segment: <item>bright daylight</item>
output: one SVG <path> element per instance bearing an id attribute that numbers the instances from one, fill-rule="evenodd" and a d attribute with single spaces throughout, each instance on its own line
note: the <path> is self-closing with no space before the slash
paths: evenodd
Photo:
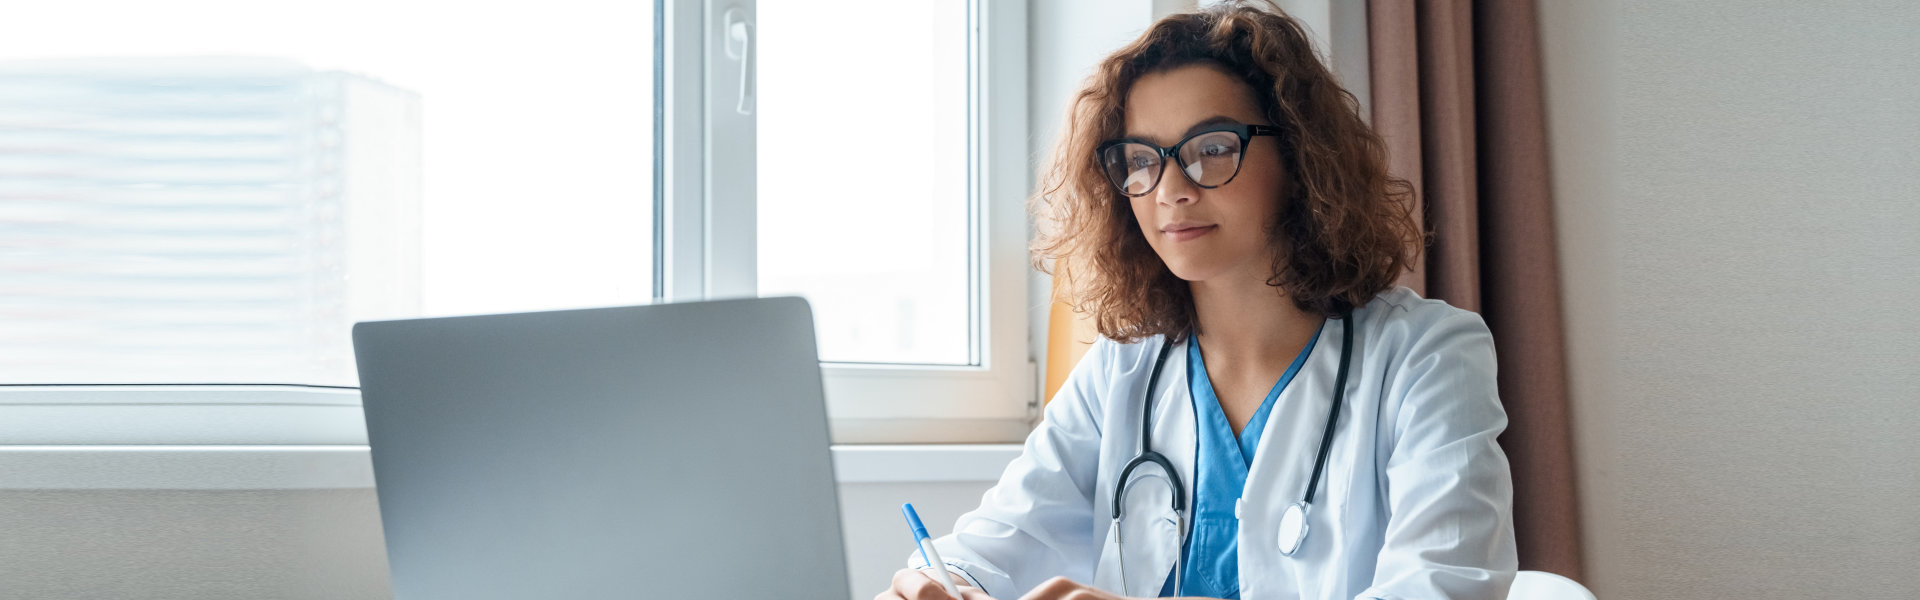
<path id="1" fill-rule="evenodd" d="M 1920 8 L 1887 2 L 1458 0 L 569 0 L 523 4 L 431 0 L 72 0 L 10 7 L 0 32 L 0 600 L 77 598 L 359 600 L 586 598 L 799 598 L 829 600 L 1920 598 L 1915 435 L 1920 320 L 1903 308 L 1920 269 L 1920 152 Z"/>

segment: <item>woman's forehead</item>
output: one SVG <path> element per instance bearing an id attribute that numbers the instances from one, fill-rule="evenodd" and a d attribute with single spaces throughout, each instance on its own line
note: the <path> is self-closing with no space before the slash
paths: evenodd
<path id="1" fill-rule="evenodd" d="M 1181 139 L 1194 127 L 1212 118 L 1223 116 L 1240 123 L 1261 123 L 1263 118 L 1255 106 L 1250 88 L 1239 79 L 1209 65 L 1191 65 L 1149 73 L 1136 80 L 1128 92 L 1124 112 L 1124 136 L 1142 139 L 1162 146 L 1174 144 Z"/>

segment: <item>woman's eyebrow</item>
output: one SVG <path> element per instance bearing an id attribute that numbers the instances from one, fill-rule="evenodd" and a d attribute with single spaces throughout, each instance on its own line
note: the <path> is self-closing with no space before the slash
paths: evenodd
<path id="1" fill-rule="evenodd" d="M 1221 124 L 1237 124 L 1241 122 L 1237 119 L 1222 115 L 1216 115 L 1202 120 L 1189 127 L 1178 139 L 1184 139 L 1205 128 Z M 1146 136 L 1134 134 L 1127 134 L 1120 139 L 1127 141 L 1137 141 L 1151 144 L 1160 145 L 1159 141 L 1150 139 Z M 1170 143 L 1178 143 L 1177 139 L 1167 142 Z"/>
<path id="2" fill-rule="evenodd" d="M 1182 134 L 1182 138 L 1189 136 L 1205 128 L 1225 123 L 1239 124 L 1239 120 L 1222 115 L 1217 115 L 1203 120 L 1190 127 Z"/>

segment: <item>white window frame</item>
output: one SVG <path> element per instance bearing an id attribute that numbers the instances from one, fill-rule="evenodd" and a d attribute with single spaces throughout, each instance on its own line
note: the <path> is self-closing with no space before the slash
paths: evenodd
<path id="1" fill-rule="evenodd" d="M 1038 411 L 1037 370 L 1029 349 L 1027 222 L 1025 208 L 1031 175 L 1027 159 L 1027 0 L 973 0 L 970 4 L 970 174 L 970 274 L 977 291 L 979 365 L 968 366 L 893 365 L 822 363 L 834 443 L 1020 442 L 1030 432 Z M 667 184 L 670 188 L 665 266 L 668 300 L 680 301 L 757 295 L 754 117 L 735 110 L 740 92 L 739 63 L 714 63 L 716 57 L 725 57 L 725 40 L 708 38 L 704 68 L 696 70 L 690 58 L 669 61 L 669 113 L 677 115 L 668 127 Z M 723 9 L 753 10 L 753 0 L 716 7 L 708 3 L 705 32 L 719 32 Z M 702 106 L 701 114 L 674 108 L 680 106 Z M 672 17 L 676 28 L 694 16 Z M 713 76 L 702 83 L 695 77 L 702 71 Z"/>
<path id="2" fill-rule="evenodd" d="M 1016 442 L 1025 438 L 1039 414 L 1038 376 L 1029 347 L 1027 232 L 1025 205 L 1032 177 L 1027 160 L 1027 0 L 973 0 L 974 53 L 970 86 L 972 189 L 973 201 L 971 269 L 979 295 L 979 365 L 958 367 L 822 364 L 835 443 L 945 443 Z M 679 301 L 755 295 L 754 117 L 739 112 L 742 63 L 728 57 L 723 29 L 728 9 L 753 24 L 755 0 L 666 0 L 659 24 L 666 89 L 659 176 L 666 194 L 656 230 L 662 233 L 656 260 L 662 300 Z M 363 448 L 366 442 L 357 389 L 299 385 L 91 385 L 0 386 L 0 451 L 42 452 L 46 449 L 189 447 Z"/>
<path id="3" fill-rule="evenodd" d="M 34 473 L 53 473 L 68 465 L 47 457 L 78 456 L 118 460 L 129 453 L 164 448 L 197 450 L 172 452 L 173 459 L 193 463 L 205 456 L 229 456 L 218 449 L 259 449 L 291 456 L 319 448 L 361 448 L 361 454 L 319 452 L 328 457 L 346 457 L 332 468 L 358 469 L 367 441 L 357 388 L 327 386 L 266 384 L 230 385 L 97 385 L 85 381 L 40 385 L 0 385 L 0 465 L 41 464 L 41 471 L 0 471 L 0 490 L 35 484 Z M 672 112 L 688 105 L 684 80 L 691 78 L 693 99 L 711 96 L 700 87 L 706 40 L 719 38 L 704 35 L 705 15 L 712 12 L 716 23 L 726 8 L 744 5 L 751 15 L 752 0 L 664 0 L 664 13 L 654 28 L 663 38 L 661 57 L 671 81 L 682 89 L 669 88 L 667 121 L 662 125 L 668 149 L 677 151 L 690 142 L 698 150 L 702 128 L 685 129 L 686 115 Z M 722 234 L 707 237 L 720 251 L 678 255 L 678 260 L 729 259 L 737 242 Z M 689 166 L 667 162 L 659 177 L 686 182 Z M 701 230 L 697 212 L 691 226 L 681 220 L 665 227 L 669 234 Z M 207 485 L 218 485 L 219 472 L 199 468 Z M 670 201 L 687 190 L 668 187 Z M 744 240 L 747 257 L 753 253 L 751 234 Z M 698 173 L 695 169 L 693 193 L 699 198 Z M 724 287 L 726 278 L 706 278 Z M 283 472 L 288 477 L 298 477 L 297 470 Z"/>
<path id="4" fill-rule="evenodd" d="M 741 70 L 755 59 L 753 26 L 757 21 L 757 0 L 668 0 L 665 13 L 665 94 L 664 152 L 658 153 L 665 193 L 664 226 L 655 228 L 664 238 L 656 264 L 664 284 L 661 300 L 685 301 L 754 295 L 756 239 L 755 198 L 756 186 L 756 140 L 754 115 L 740 113 L 743 91 Z M 729 11 L 748 25 L 746 62 L 728 58 L 727 38 L 722 33 Z"/>
<path id="5" fill-rule="evenodd" d="M 1029 345 L 1028 277 L 1029 263 L 1026 205 L 1033 176 L 1026 152 L 1028 134 L 1027 59 L 1027 0 L 974 0 L 971 8 L 970 165 L 972 274 L 978 286 L 979 365 L 971 367 L 892 367 L 827 363 L 823 365 L 833 437 L 839 443 L 1017 442 L 1025 439 L 1040 415 L 1039 373 Z"/>

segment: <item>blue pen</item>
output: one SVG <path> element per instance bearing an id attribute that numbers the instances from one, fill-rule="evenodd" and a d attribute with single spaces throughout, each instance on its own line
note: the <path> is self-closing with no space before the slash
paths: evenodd
<path id="1" fill-rule="evenodd" d="M 910 503 L 902 505 L 902 511 L 915 538 L 915 542 L 928 565 L 934 567 L 936 579 L 941 582 L 951 597 L 957 599 L 961 598 L 961 594 L 946 569 L 946 565 L 937 552 L 920 519 Z"/>

